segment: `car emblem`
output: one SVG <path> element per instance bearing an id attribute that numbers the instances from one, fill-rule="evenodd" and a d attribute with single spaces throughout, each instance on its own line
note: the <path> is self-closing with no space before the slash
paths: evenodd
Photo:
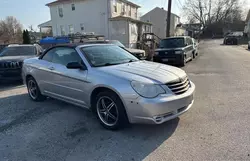
<path id="1" fill-rule="evenodd" d="M 168 54 L 168 52 L 165 52 L 165 54 Z"/>

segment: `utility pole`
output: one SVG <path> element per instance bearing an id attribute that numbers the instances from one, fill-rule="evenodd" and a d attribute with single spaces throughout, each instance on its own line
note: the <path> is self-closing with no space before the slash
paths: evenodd
<path id="1" fill-rule="evenodd" d="M 171 10 L 172 0 L 168 0 L 168 9 L 167 13 L 168 11 L 167 16 L 167 22 L 166 33 L 166 37 L 170 37 L 170 29 L 171 15 Z"/>

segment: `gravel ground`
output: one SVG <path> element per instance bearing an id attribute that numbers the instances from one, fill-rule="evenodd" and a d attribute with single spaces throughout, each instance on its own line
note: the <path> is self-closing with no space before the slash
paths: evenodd
<path id="1" fill-rule="evenodd" d="M 107 131 L 101 127 L 91 112 L 57 100 L 49 99 L 44 102 L 38 103 L 32 102 L 28 97 L 26 88 L 18 83 L 8 84 L 5 83 L 0 85 L 0 161 L 90 161 L 94 160 L 107 161 L 135 161 L 139 160 L 154 161 L 160 161 L 191 160 L 195 161 L 208 160 L 224 161 L 235 160 L 250 160 L 250 111 L 249 107 L 250 103 L 250 52 L 239 46 L 229 46 L 219 45 L 223 40 L 211 40 L 202 42 L 200 48 L 200 56 L 195 60 L 187 64 L 184 69 L 196 85 L 195 103 L 190 111 L 180 117 L 159 126 L 147 125 L 134 125 L 131 127 L 117 132 Z"/>

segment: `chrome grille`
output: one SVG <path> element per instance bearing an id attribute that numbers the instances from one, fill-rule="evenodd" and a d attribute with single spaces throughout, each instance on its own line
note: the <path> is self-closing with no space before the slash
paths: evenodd
<path id="1" fill-rule="evenodd" d="M 24 63 L 21 62 L 0 62 L 0 69 L 15 69 L 22 68 L 22 64 Z"/>
<path id="2" fill-rule="evenodd" d="M 188 78 L 189 77 L 184 77 L 186 78 L 183 78 L 179 80 L 170 82 L 166 84 L 171 91 L 177 95 L 179 95 L 185 93 L 190 87 L 190 82 Z"/>

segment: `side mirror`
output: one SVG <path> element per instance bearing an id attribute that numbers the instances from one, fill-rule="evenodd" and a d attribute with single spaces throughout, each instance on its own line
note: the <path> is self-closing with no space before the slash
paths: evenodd
<path id="1" fill-rule="evenodd" d="M 69 69 L 79 69 L 86 70 L 86 67 L 78 62 L 72 62 L 68 63 L 66 67 Z"/>

